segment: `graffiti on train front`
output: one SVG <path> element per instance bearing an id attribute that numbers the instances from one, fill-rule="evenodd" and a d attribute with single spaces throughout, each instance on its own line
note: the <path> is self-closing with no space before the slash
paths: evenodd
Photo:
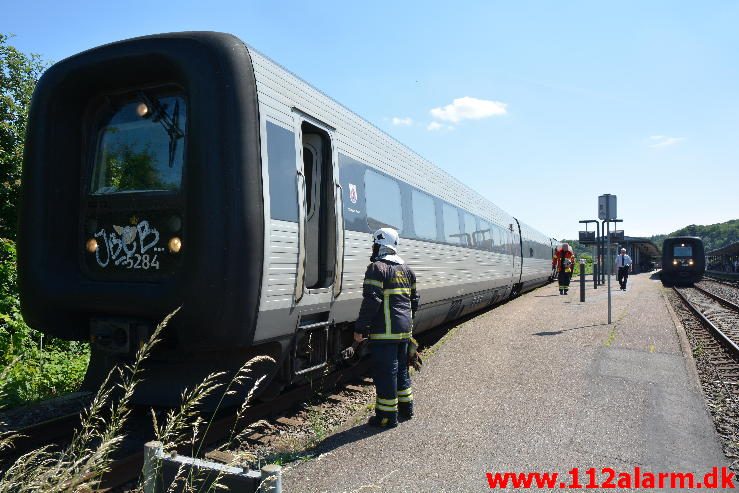
<path id="1" fill-rule="evenodd" d="M 160 236 L 158 230 L 150 226 L 148 220 L 142 220 L 135 225 L 129 226 L 121 226 L 113 225 L 113 231 L 108 232 L 103 228 L 94 235 L 98 245 L 95 255 L 98 265 L 103 268 L 110 266 L 118 266 L 126 269 L 159 270 L 158 253 L 163 252 L 163 248 L 157 246 Z"/>

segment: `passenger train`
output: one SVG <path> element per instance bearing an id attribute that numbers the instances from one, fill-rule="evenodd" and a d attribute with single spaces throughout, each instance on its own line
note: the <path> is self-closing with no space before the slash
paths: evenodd
<path id="1" fill-rule="evenodd" d="M 165 332 L 165 341 L 152 357 L 142 401 L 167 403 L 177 399 L 181 389 L 213 370 L 234 370 L 257 354 L 270 355 L 279 363 L 269 372 L 273 390 L 314 378 L 343 361 L 362 299 L 363 276 L 369 261 L 372 231 L 385 226 L 396 228 L 401 236 L 400 253 L 416 272 L 422 303 L 415 320 L 416 333 L 485 308 L 548 282 L 556 241 L 520 221 L 232 35 L 206 32 L 188 32 L 139 37 L 92 49 L 54 64 L 42 77 L 33 96 L 26 141 L 19 239 L 19 279 L 24 317 L 31 326 L 55 337 L 91 341 L 91 362 L 84 385 L 96 386 L 114 363 L 127 360 L 163 317 L 181 306 Z"/>
<path id="2" fill-rule="evenodd" d="M 691 285 L 701 280 L 705 272 L 705 254 L 703 241 L 700 237 L 682 236 L 667 238 L 663 241 L 662 254 L 662 268 L 660 274 L 663 284 L 668 285 L 676 284 Z"/>

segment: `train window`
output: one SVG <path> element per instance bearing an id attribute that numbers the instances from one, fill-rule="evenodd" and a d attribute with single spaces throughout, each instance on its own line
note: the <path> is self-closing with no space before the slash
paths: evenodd
<path id="1" fill-rule="evenodd" d="M 183 95 L 158 96 L 138 92 L 119 105 L 114 104 L 107 117 L 98 128 L 98 140 L 90 191 L 94 196 L 128 192 L 178 191 L 181 186 L 186 135 L 186 105 Z"/>
<path id="2" fill-rule="evenodd" d="M 674 257 L 691 257 L 692 255 L 692 247 L 689 245 L 683 245 L 679 246 L 674 246 L 673 253 Z"/>
<path id="3" fill-rule="evenodd" d="M 365 186 L 367 221 L 369 226 L 372 231 L 382 227 L 391 227 L 402 233 L 403 227 L 400 186 L 396 181 L 391 178 L 368 169 L 365 174 Z"/>
<path id="4" fill-rule="evenodd" d="M 467 212 L 463 212 L 464 227 L 464 231 L 463 244 L 469 247 L 474 247 L 475 245 L 473 237 L 474 234 L 477 229 L 476 220 L 475 216 Z"/>
<path id="5" fill-rule="evenodd" d="M 458 210 L 454 207 L 446 203 L 442 204 L 443 221 L 445 236 L 445 241 L 449 243 L 458 245 L 464 243 L 462 239 L 463 235 L 461 234 L 459 216 Z"/>
<path id="6" fill-rule="evenodd" d="M 267 145 L 269 180 L 271 218 L 275 219 L 294 222 L 298 222 L 298 214 L 296 168 L 295 136 L 293 132 L 268 121 L 267 124 Z"/>
<path id="7" fill-rule="evenodd" d="M 432 197 L 420 191 L 412 190 L 412 197 L 413 223 L 416 236 L 425 239 L 436 240 L 437 236 L 436 227 L 436 214 L 434 201 Z"/>
<path id="8" fill-rule="evenodd" d="M 503 245 L 504 245 L 504 232 L 500 226 L 494 226 L 495 232 L 495 245 L 493 249 L 496 253 L 505 253 Z"/>
<path id="9" fill-rule="evenodd" d="M 305 186 L 306 192 L 305 196 L 306 200 L 306 216 L 309 218 L 313 216 L 314 208 L 313 198 L 317 193 L 315 185 L 317 185 L 318 180 L 315 180 L 315 175 L 317 171 L 317 166 L 314 167 L 314 163 L 316 158 L 312 150 L 308 147 L 304 146 L 303 151 Z"/>
<path id="10" fill-rule="evenodd" d="M 491 251 L 494 243 L 493 236 L 493 230 L 491 226 L 488 222 L 478 218 L 478 228 L 474 235 L 473 239 L 476 246 L 480 249 L 484 250 Z"/>

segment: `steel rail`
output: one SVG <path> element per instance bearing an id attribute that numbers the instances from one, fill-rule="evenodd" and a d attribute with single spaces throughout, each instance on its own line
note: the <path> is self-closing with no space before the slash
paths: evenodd
<path id="1" fill-rule="evenodd" d="M 724 298 L 701 287 L 697 286 L 692 286 L 697 290 L 702 293 L 710 297 L 721 304 L 735 311 L 739 312 L 739 306 L 733 302 Z"/>
<path id="2" fill-rule="evenodd" d="M 695 305 L 688 300 L 678 288 L 674 287 L 672 288 L 688 307 L 714 335 L 718 341 L 730 350 L 736 358 L 739 358 L 739 346 L 729 337 L 709 320 L 705 316 Z"/>
<path id="3" fill-rule="evenodd" d="M 735 288 L 739 287 L 739 278 L 725 277 L 705 273 L 702 280 L 706 280 L 714 282 Z"/>
<path id="4" fill-rule="evenodd" d="M 13 431 L 15 437 L 13 440 L 13 448 L 7 453 L 0 458 L 2 460 L 12 457 L 19 457 L 41 446 L 60 441 L 70 440 L 81 422 L 79 413 L 75 413 L 56 417 L 37 423 L 29 425 Z"/>

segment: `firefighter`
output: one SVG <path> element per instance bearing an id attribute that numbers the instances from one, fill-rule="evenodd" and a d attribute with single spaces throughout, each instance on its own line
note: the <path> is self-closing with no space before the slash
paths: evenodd
<path id="1" fill-rule="evenodd" d="M 559 288 L 560 295 L 567 295 L 571 278 L 575 265 L 575 256 L 571 248 L 568 243 L 563 243 L 561 247 L 557 249 L 552 261 L 552 268 L 555 269 L 558 274 Z"/>
<path id="2" fill-rule="evenodd" d="M 393 228 L 382 228 L 374 232 L 371 262 L 366 271 L 363 287 L 363 300 L 355 327 L 354 339 L 359 342 L 368 336 L 370 343 L 370 354 L 373 378 L 376 388 L 376 401 L 375 416 L 370 418 L 369 425 L 379 427 L 396 427 L 399 419 L 410 419 L 413 415 L 413 398 L 408 368 L 409 360 L 409 347 L 413 326 L 413 317 L 418 307 L 419 299 L 416 289 L 416 276 L 402 258 L 397 255 L 398 234 Z"/>

